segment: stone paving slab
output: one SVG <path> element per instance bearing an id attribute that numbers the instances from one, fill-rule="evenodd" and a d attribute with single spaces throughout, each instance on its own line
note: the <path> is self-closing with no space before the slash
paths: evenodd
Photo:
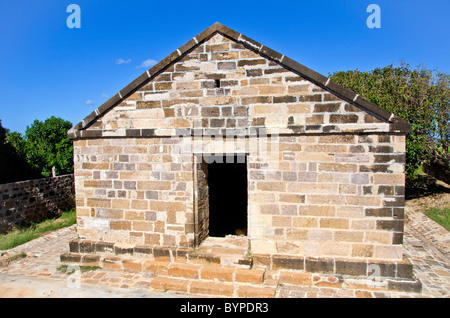
<path id="1" fill-rule="evenodd" d="M 70 284 L 65 280 L 61 279 L 53 279 L 39 278 L 11 275 L 0 274 L 0 298 L 175 298 L 181 295 L 150 291 L 149 289 L 136 289 L 114 288 L 97 285 L 90 285 L 84 284 L 81 286 L 77 286 Z"/>
<path id="2" fill-rule="evenodd" d="M 27 254 L 25 258 L 14 261 L 6 267 L 0 267 L 0 290 L 4 290 L 0 297 L 21 297 L 21 290 L 29 290 L 31 296 L 22 297 L 187 297 L 181 294 L 173 294 L 157 292 L 151 289 L 151 282 L 155 277 L 150 274 L 102 269 L 81 273 L 77 272 L 80 276 L 70 275 L 58 269 L 61 265 L 60 260 L 60 255 L 69 251 L 69 242 L 77 237 L 75 225 L 47 235 L 0 254 L 0 259 L 23 252 Z M 407 225 L 405 229 L 404 242 L 404 253 L 414 265 L 414 274 L 423 283 L 423 290 L 421 294 L 386 291 L 349 290 L 336 288 L 320 287 L 308 287 L 284 285 L 278 289 L 276 297 L 285 298 L 295 297 L 322 298 L 333 297 L 356 298 L 362 297 L 385 298 L 413 297 L 450 298 L 450 263 L 444 254 L 434 247 L 430 240 L 426 238 L 413 228 Z M 30 286 L 40 286 L 39 292 L 34 291 Z M 186 295 L 189 297 L 199 297 L 192 295 Z"/>
<path id="3" fill-rule="evenodd" d="M 410 261 L 413 265 L 415 276 L 422 282 L 423 294 L 433 297 L 450 297 L 450 263 L 448 259 L 435 248 L 431 247 L 429 243 L 422 237 L 416 233 L 410 228 L 406 228 L 407 231 L 404 237 L 404 254 Z"/>
<path id="4" fill-rule="evenodd" d="M 414 236 L 422 238 L 423 243 L 429 247 L 429 248 L 437 250 L 447 261 L 450 261 L 450 232 L 428 217 L 424 214 L 419 212 L 413 213 L 407 213 L 407 227 L 411 233 L 414 233 Z"/>

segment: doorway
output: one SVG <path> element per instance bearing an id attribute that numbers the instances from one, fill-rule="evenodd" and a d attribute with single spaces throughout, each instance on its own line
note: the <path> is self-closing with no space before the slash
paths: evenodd
<path id="1" fill-rule="evenodd" d="M 227 235 L 247 235 L 247 211 L 248 197 L 247 174 L 247 159 L 245 154 L 240 155 L 231 154 L 229 155 L 221 155 L 209 156 L 207 159 L 207 177 L 209 209 L 209 236 L 216 237 L 224 237 Z"/>

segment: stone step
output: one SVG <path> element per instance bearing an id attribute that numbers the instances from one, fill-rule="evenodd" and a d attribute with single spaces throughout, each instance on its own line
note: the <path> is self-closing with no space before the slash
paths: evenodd
<path id="1" fill-rule="evenodd" d="M 265 286 L 265 268 L 259 268 L 252 269 L 235 266 L 223 266 L 219 264 L 189 264 L 157 260 L 125 259 L 113 256 L 107 257 L 101 257 L 100 255 L 88 254 L 67 253 L 61 255 L 61 262 L 68 265 L 77 264 L 81 266 L 96 266 L 108 269 L 140 272 L 148 274 L 154 277 L 151 282 L 151 288 L 162 291 L 187 293 L 191 294 L 224 297 L 274 297 L 277 289 L 277 284 Z"/>
<path id="2" fill-rule="evenodd" d="M 97 241 L 99 242 L 78 239 L 70 242 L 69 246 L 71 253 L 84 255 L 89 254 L 101 255 L 103 257 L 115 257 L 139 259 L 154 259 L 159 261 L 180 262 L 185 262 L 191 264 L 211 264 L 233 266 L 239 266 L 245 268 L 251 268 L 252 264 L 252 258 L 246 256 L 247 252 L 246 248 L 233 245 L 226 247 L 222 247 L 214 245 L 205 245 L 197 249 L 178 247 L 165 247 L 159 246 L 137 245 L 123 244 Z"/>
<path id="3" fill-rule="evenodd" d="M 172 262 L 168 260 L 154 260 L 132 259 L 126 259 L 112 256 L 108 257 L 102 257 L 101 255 L 91 254 L 65 253 L 60 256 L 62 264 L 78 264 L 82 266 L 95 266 L 103 268 L 112 269 L 133 271 L 149 273 L 155 275 L 162 275 L 185 278 L 196 279 L 224 281 L 231 282 L 254 283 L 260 284 L 264 282 L 265 272 L 265 268 L 260 268 L 252 269 L 244 267 L 234 266 L 223 266 L 219 264 L 213 264 L 209 263 L 205 264 L 189 264 L 181 262 Z"/>
<path id="4" fill-rule="evenodd" d="M 214 253 L 206 251 L 194 251 L 196 252 L 186 254 L 186 262 L 190 264 L 211 264 L 227 266 L 237 266 L 245 268 L 252 268 L 252 258 L 243 256 L 240 254 L 224 254 Z"/>
<path id="5" fill-rule="evenodd" d="M 159 276 L 154 278 L 150 284 L 153 289 L 162 291 L 173 292 L 180 292 L 188 294 L 221 297 L 257 298 L 274 298 L 276 294 L 277 288 L 273 286 L 269 286 L 246 284 L 239 284 L 227 282 L 223 282 L 200 280 L 185 279 L 163 276 Z"/>
<path id="6" fill-rule="evenodd" d="M 233 296 L 246 294 L 251 295 L 262 295 L 275 294 L 278 287 L 285 285 L 313 287 L 324 287 L 354 290 L 384 291 L 421 292 L 421 282 L 415 278 L 407 279 L 396 278 L 388 279 L 313 273 L 301 270 L 281 269 L 269 269 L 263 266 L 255 266 L 251 268 L 236 266 L 225 266 L 214 263 L 196 263 L 174 262 L 167 259 L 144 259 L 124 258 L 113 256 L 103 256 L 95 254 L 66 253 L 61 255 L 61 263 L 66 264 L 78 264 L 82 266 L 96 266 L 109 269 L 142 272 L 154 277 L 152 288 L 176 292 L 183 292 L 219 296 Z M 215 285 L 216 289 L 211 287 Z"/>
<path id="7" fill-rule="evenodd" d="M 151 259 L 168 262 L 178 262 L 190 264 L 233 266 L 245 268 L 251 268 L 256 265 L 265 267 L 271 270 L 276 269 L 300 270 L 305 272 L 320 273 L 349 276 L 360 276 L 381 277 L 385 279 L 413 279 L 413 267 L 407 258 L 393 261 L 379 260 L 369 260 L 338 258 L 331 258 L 277 254 L 248 254 L 244 241 L 234 238 L 228 238 L 217 242 L 217 238 L 209 238 L 197 249 L 182 247 L 172 247 L 141 245 L 135 245 L 97 241 L 75 240 L 69 243 L 71 253 L 84 255 L 91 254 L 103 257 L 117 257 L 125 259 L 137 259 L 146 260 Z M 226 245 L 222 247 L 219 242 Z"/>

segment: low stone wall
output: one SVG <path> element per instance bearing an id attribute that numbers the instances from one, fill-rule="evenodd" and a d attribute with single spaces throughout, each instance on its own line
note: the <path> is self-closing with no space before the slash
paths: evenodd
<path id="1" fill-rule="evenodd" d="M 11 230 L 14 226 L 27 226 L 34 222 L 38 222 L 50 217 L 57 216 L 62 211 L 68 210 L 75 207 L 75 199 L 74 178 L 73 174 L 47 178 L 4 184 L 0 185 L 0 233 L 6 233 Z"/>

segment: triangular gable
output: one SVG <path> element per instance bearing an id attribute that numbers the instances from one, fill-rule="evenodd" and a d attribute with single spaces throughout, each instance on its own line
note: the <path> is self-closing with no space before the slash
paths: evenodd
<path id="1" fill-rule="evenodd" d="M 335 96 L 379 119 L 389 123 L 389 131 L 405 133 L 411 131 L 411 127 L 409 123 L 401 118 L 391 113 L 368 101 L 352 91 L 345 88 L 326 77 L 283 55 L 219 23 L 215 23 L 204 31 L 179 48 L 157 64 L 145 72 L 124 88 L 101 106 L 95 110 L 79 123 L 69 130 L 68 135 L 71 138 L 90 137 L 97 137 L 87 133 L 86 129 L 95 123 L 97 119 L 101 117 L 117 105 L 121 103 L 140 88 L 151 81 L 167 69 L 213 36 L 214 34 L 219 33 L 255 52 L 268 59 L 274 61 L 288 70 L 302 77 Z"/>

